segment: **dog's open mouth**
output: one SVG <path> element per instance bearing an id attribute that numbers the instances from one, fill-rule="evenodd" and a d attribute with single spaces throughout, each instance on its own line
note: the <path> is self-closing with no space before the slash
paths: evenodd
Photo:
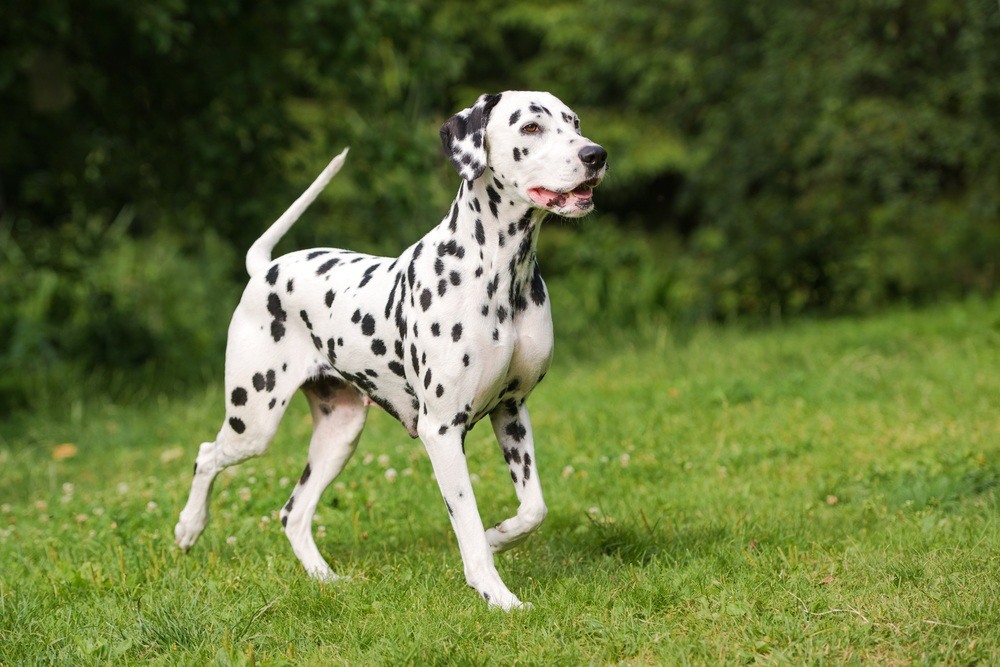
<path id="1" fill-rule="evenodd" d="M 542 208 L 551 209 L 564 209 L 574 206 L 581 209 L 589 209 L 593 204 L 592 198 L 593 190 L 601 181 L 601 177 L 596 177 L 583 182 L 572 190 L 562 191 L 556 191 L 541 187 L 529 188 L 528 193 L 534 203 Z"/>

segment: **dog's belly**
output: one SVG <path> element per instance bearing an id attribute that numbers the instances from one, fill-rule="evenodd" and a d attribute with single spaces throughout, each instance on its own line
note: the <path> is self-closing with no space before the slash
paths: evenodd
<path id="1" fill-rule="evenodd" d="M 335 317 L 328 324 L 317 327 L 337 342 L 332 352 L 327 345 L 327 357 L 333 367 L 333 372 L 347 380 L 374 402 L 400 421 L 405 426 L 412 436 L 416 435 L 419 403 L 416 393 L 406 376 L 407 355 L 399 342 L 399 338 L 391 333 L 383 335 L 378 326 L 371 336 L 342 336 L 338 332 L 357 325 L 352 321 L 359 308 L 355 307 L 347 312 L 334 312 Z"/>
<path id="2" fill-rule="evenodd" d="M 397 281 L 399 260 L 334 249 L 315 249 L 288 254 L 278 260 L 275 285 L 281 293 L 281 307 L 290 327 L 294 326 L 307 336 L 314 351 L 314 372 L 343 378 L 403 423 L 411 434 L 415 434 L 419 403 L 406 375 L 407 352 L 403 347 L 394 314 L 396 304 L 400 298 Z"/>

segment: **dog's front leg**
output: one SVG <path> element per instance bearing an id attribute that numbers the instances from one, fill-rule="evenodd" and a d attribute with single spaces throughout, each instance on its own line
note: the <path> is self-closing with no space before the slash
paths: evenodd
<path id="1" fill-rule="evenodd" d="M 547 511 L 536 466 L 532 429 L 527 408 L 522 400 L 521 404 L 505 403 L 500 405 L 490 415 L 492 426 L 509 468 L 512 481 L 520 504 L 515 516 L 504 520 L 486 532 L 487 541 L 494 552 L 504 551 L 522 542 L 542 523 Z"/>
<path id="2" fill-rule="evenodd" d="M 516 596 L 509 591 L 497 572 L 475 499 L 464 450 L 465 425 L 439 422 L 425 417 L 419 421 L 418 432 L 426 448 L 452 523 L 462 558 L 467 582 L 492 606 L 508 610 L 524 606 Z"/>

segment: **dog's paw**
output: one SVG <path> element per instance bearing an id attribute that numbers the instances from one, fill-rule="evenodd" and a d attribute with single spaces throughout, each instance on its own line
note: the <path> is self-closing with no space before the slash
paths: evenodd
<path id="1" fill-rule="evenodd" d="M 481 594 L 491 608 L 495 608 L 507 612 L 515 610 L 528 610 L 532 608 L 531 603 L 522 602 L 514 595 L 508 591 L 492 594 L 481 592 Z"/>
<path id="2" fill-rule="evenodd" d="M 473 587 L 487 603 L 492 608 L 500 609 L 504 611 L 511 611 L 517 609 L 530 609 L 531 605 L 520 601 L 498 578 L 497 580 L 489 583 L 483 583 L 479 586 L 473 585 Z"/>
<path id="3" fill-rule="evenodd" d="M 183 551 L 187 552 L 195 543 L 204 529 L 204 522 L 200 526 L 195 522 L 189 522 L 182 519 L 176 524 L 174 532 L 175 540 L 177 544 Z"/>
<path id="4" fill-rule="evenodd" d="M 531 532 L 515 533 L 506 531 L 503 522 L 494 528 L 486 529 L 486 535 L 487 541 L 493 553 L 497 553 L 505 551 L 525 541 L 529 536 Z"/>
<path id="5" fill-rule="evenodd" d="M 307 569 L 308 576 L 318 582 L 326 584 L 347 580 L 349 578 L 337 574 L 328 566 Z"/>

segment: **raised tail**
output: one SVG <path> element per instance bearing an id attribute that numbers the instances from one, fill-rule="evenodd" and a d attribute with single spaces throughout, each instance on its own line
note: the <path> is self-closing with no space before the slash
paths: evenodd
<path id="1" fill-rule="evenodd" d="M 329 182 L 340 170 L 345 160 L 349 149 L 345 148 L 343 152 L 334 158 L 305 191 L 252 245 L 246 254 L 246 267 L 248 274 L 252 277 L 266 268 L 271 263 L 271 254 L 274 247 L 322 191 Z"/>

